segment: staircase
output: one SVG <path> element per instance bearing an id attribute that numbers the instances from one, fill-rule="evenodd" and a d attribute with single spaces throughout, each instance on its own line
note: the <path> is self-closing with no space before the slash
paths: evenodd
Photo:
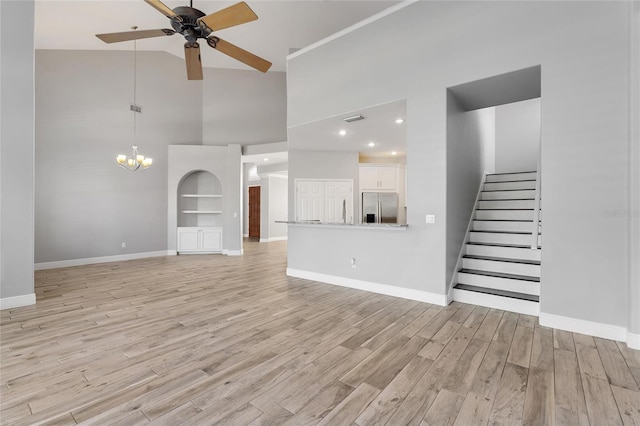
<path id="1" fill-rule="evenodd" d="M 453 298 L 457 301 L 533 315 L 539 315 L 540 275 L 541 250 L 532 249 L 534 212 L 536 181 L 536 172 L 519 172 L 487 175 L 474 212 L 468 238 L 459 263 L 460 267 L 457 274 L 457 283 L 453 290 Z M 539 249 L 541 244 L 541 236 L 539 232 L 537 243 Z"/>

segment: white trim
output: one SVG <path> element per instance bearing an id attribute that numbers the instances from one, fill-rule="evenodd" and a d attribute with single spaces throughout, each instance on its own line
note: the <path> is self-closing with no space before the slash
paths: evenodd
<path id="1" fill-rule="evenodd" d="M 35 293 L 18 296 L 3 298 L 0 299 L 0 310 L 15 308 L 19 307 L 32 305 L 36 303 L 36 298 Z"/>
<path id="2" fill-rule="evenodd" d="M 264 238 L 260 238 L 259 242 L 262 243 L 277 241 L 283 241 L 288 239 L 288 236 L 281 236 L 279 237 Z"/>
<path id="3" fill-rule="evenodd" d="M 287 268 L 286 272 L 287 276 L 306 279 L 319 282 L 382 294 L 412 300 L 434 304 L 442 306 L 447 306 L 447 300 L 446 295 L 433 293 L 424 291 L 371 282 L 343 277 L 313 272 Z"/>
<path id="4" fill-rule="evenodd" d="M 640 350 L 640 334 L 630 333 L 632 332 L 627 332 L 627 336 L 626 343 L 629 348 L 633 349 Z"/>
<path id="5" fill-rule="evenodd" d="M 176 255 L 176 251 L 172 250 L 162 250 L 164 251 L 145 252 L 120 255 L 107 256 L 88 258 L 57 261 L 36 263 L 34 266 L 34 270 L 42 270 L 78 266 L 101 263 L 113 262 L 130 260 L 153 257 Z"/>
<path id="6" fill-rule="evenodd" d="M 223 256 L 224 255 L 231 256 L 239 256 L 243 255 L 243 249 L 237 250 L 230 250 L 226 249 L 222 251 Z"/>
<path id="7" fill-rule="evenodd" d="M 287 61 L 317 48 L 341 37 L 391 14 L 408 6 L 413 3 L 417 2 L 419 0 L 405 0 L 400 3 L 386 9 L 368 18 L 316 42 L 298 50 L 290 54 L 286 57 Z"/>
<path id="8" fill-rule="evenodd" d="M 540 325 L 577 333 L 623 342 L 626 342 L 629 347 L 635 349 L 640 349 L 640 335 L 629 332 L 625 327 L 589 321 L 546 313 L 540 313 L 539 320 Z"/>
<path id="9" fill-rule="evenodd" d="M 458 302 L 482 306 L 506 311 L 535 316 L 539 316 L 540 312 L 539 303 L 531 301 L 505 297 L 471 291 L 453 288 L 453 300 Z"/>

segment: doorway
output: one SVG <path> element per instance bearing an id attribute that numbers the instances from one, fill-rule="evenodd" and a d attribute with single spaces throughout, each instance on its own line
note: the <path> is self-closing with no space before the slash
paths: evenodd
<path id="1" fill-rule="evenodd" d="M 261 197 L 260 186 L 251 186 L 248 188 L 249 194 L 249 201 L 248 230 L 248 234 L 249 238 L 260 238 L 260 199 Z"/>

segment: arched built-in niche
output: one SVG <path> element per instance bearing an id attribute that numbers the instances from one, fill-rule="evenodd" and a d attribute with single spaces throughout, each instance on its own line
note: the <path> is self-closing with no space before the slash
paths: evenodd
<path id="1" fill-rule="evenodd" d="M 223 201 L 222 186 L 219 180 L 212 172 L 197 170 L 188 173 L 179 181 L 177 195 L 177 216 L 178 220 L 177 235 L 177 253 L 216 253 L 222 251 L 223 213 Z"/>
<path id="2" fill-rule="evenodd" d="M 222 186 L 218 178 L 213 174 L 207 171 L 200 170 L 191 172 L 184 176 L 181 180 L 178 186 L 177 214 L 179 227 L 206 226 L 211 226 L 222 227 L 223 223 L 222 219 L 223 207 L 222 199 L 223 195 L 222 190 Z"/>

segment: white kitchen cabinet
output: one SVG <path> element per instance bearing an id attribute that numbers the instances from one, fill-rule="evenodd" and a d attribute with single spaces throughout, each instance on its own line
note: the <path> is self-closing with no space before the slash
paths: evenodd
<path id="1" fill-rule="evenodd" d="M 177 249 L 178 253 L 216 253 L 222 251 L 222 229 L 213 227 L 177 227 Z"/>
<path id="2" fill-rule="evenodd" d="M 359 178 L 360 192 L 380 192 L 384 191 L 395 192 L 400 192 L 399 183 L 400 179 L 399 178 L 400 166 L 397 164 L 382 165 L 378 164 L 360 164 L 359 171 Z"/>

